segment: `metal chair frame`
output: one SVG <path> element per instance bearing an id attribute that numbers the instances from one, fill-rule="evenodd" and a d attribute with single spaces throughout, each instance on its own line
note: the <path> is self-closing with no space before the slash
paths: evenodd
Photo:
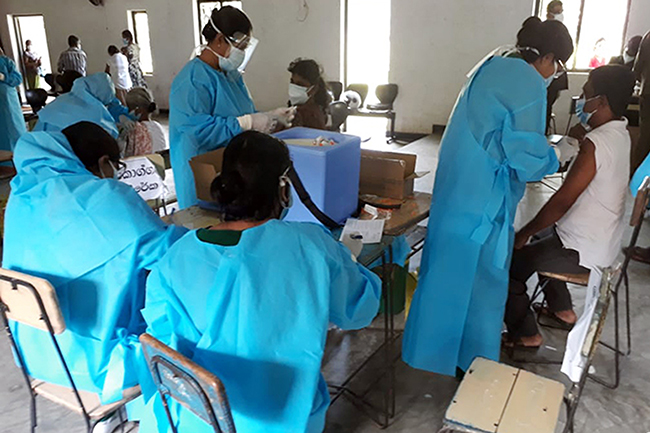
<path id="1" fill-rule="evenodd" d="M 49 316 L 46 310 L 42 299 L 36 288 L 30 282 L 0 274 L 0 280 L 7 282 L 12 284 L 12 290 L 18 290 L 19 285 L 25 288 L 29 291 L 36 301 L 40 310 L 41 318 L 44 321 L 51 340 L 82 413 L 86 427 L 88 433 L 92 433 L 93 428 L 102 420 L 100 419 L 92 420 L 85 407 L 55 335 L 56 335 Z M 0 316 L 3 322 L 2 324 L 6 332 L 22 373 L 24 379 L 30 394 L 30 406 L 31 432 L 34 433 L 37 425 L 36 393 L 32 387 L 31 382 L 22 353 L 20 351 L 11 331 L 7 314 L 10 307 L 0 300 Z M 122 405 L 113 413 L 117 412 L 121 418 L 121 411 Z M 124 433 L 124 420 L 120 419 L 122 427 L 122 433 Z"/>

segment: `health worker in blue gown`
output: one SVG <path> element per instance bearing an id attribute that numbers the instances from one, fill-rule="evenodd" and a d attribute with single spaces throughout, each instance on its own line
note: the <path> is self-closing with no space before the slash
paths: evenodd
<path id="1" fill-rule="evenodd" d="M 288 174 L 291 163 L 288 148 L 276 138 L 254 131 L 248 131 L 234 138 L 225 150 L 222 174 L 213 181 L 211 190 L 215 203 L 222 211 L 225 222 L 212 228 L 190 232 L 174 245 L 152 272 L 147 281 L 147 300 L 143 314 L 152 335 L 218 376 L 224 384 L 238 432 L 257 433 L 322 432 L 329 403 L 328 388 L 320 372 L 329 322 L 343 329 L 359 329 L 369 325 L 378 311 L 381 289 L 380 279 L 355 261 L 348 248 L 337 241 L 321 225 L 281 221 L 292 202 Z M 140 424 L 140 433 L 167 432 L 169 424 L 159 397 L 151 386 L 142 385 L 147 407 Z M 174 402 L 169 405 L 179 432 L 206 433 L 213 431 L 207 424 Z"/>
<path id="2" fill-rule="evenodd" d="M 13 151 L 16 144 L 21 135 L 26 132 L 26 128 L 18 93 L 17 88 L 22 82 L 22 75 L 17 71 L 15 62 L 5 55 L 0 47 L 0 150 Z"/>
<path id="3" fill-rule="evenodd" d="M 559 22 L 529 18 L 518 34 L 516 48 L 501 51 L 490 56 L 471 73 L 459 96 L 442 140 L 419 282 L 412 304 L 403 341 L 403 360 L 413 367 L 446 375 L 454 375 L 458 368 L 465 372 L 476 356 L 498 361 L 503 317 L 508 290 L 508 275 L 514 240 L 513 223 L 518 202 L 523 196 L 527 182 L 537 181 L 557 170 L 559 160 L 545 137 L 546 89 L 573 52 L 572 40 L 566 28 Z"/>
<path id="4" fill-rule="evenodd" d="M 295 114 L 295 109 L 281 108 L 265 113 L 256 113 L 255 107 L 242 76 L 242 72 L 257 45 L 257 40 L 252 37 L 252 23 L 243 11 L 230 6 L 226 6 L 212 12 L 210 19 L 203 29 L 202 34 L 207 42 L 201 53 L 184 67 L 173 82 L 170 95 L 170 152 L 179 206 L 184 209 L 197 203 L 193 172 L 189 163 L 193 157 L 225 146 L 235 136 L 246 130 L 255 130 L 267 133 L 274 132 L 278 124 L 288 126 Z"/>
<path id="5" fill-rule="evenodd" d="M 121 398 L 122 391 L 138 384 L 136 358 L 140 352 L 136 337 L 146 329 L 140 311 L 144 305 L 146 274 L 176 240 L 187 232 L 183 229 L 165 225 L 131 187 L 114 179 L 119 163 L 118 143 L 98 125 L 88 122 L 80 122 L 59 132 L 37 132 L 25 134 L 18 143 L 14 157 L 17 174 L 11 183 L 11 192 L 5 216 L 3 267 L 47 279 L 55 288 L 67 329 L 57 339 L 78 388 L 98 394 L 105 404 Z M 12 330 L 25 360 L 31 377 L 64 386 L 70 386 L 47 332 L 12 322 Z"/>
<path id="6" fill-rule="evenodd" d="M 132 120 L 128 114 L 128 108 L 122 105 L 116 97 L 114 85 L 109 75 L 103 72 L 80 78 L 75 80 L 71 91 L 58 97 L 39 112 L 39 120 L 33 131 L 60 131 L 76 123 L 83 121 L 91 122 L 99 125 L 117 139 L 119 134 L 118 127 L 130 124 Z"/>

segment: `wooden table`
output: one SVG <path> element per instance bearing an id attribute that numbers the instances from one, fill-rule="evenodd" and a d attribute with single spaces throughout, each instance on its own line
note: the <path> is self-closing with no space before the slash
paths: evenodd
<path id="1" fill-rule="evenodd" d="M 404 200 L 400 208 L 391 210 L 376 209 L 376 213 L 369 213 L 364 211 L 360 217 L 360 219 L 364 220 L 385 219 L 386 221 L 383 234 L 391 236 L 400 236 L 412 229 L 419 223 L 428 218 L 432 199 L 432 194 L 421 192 L 415 192 L 413 196 Z"/>

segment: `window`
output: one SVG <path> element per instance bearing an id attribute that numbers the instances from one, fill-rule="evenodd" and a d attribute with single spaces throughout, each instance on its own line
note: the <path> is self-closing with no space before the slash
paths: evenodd
<path id="1" fill-rule="evenodd" d="M 214 9 L 219 9 L 224 6 L 231 6 L 236 8 L 242 10 L 242 1 L 234 1 L 230 0 L 218 1 L 211 1 L 197 0 L 198 23 L 198 40 L 201 44 L 205 44 L 207 42 L 201 33 L 204 27 L 209 21 L 211 14 Z"/>
<path id="2" fill-rule="evenodd" d="M 140 47 L 140 65 L 143 73 L 149 75 L 153 74 L 153 64 L 148 19 L 147 11 L 130 11 L 130 28 L 134 36 L 134 42 Z"/>
<path id="3" fill-rule="evenodd" d="M 623 47 L 628 18 L 630 0 L 563 0 L 564 16 L 564 22 L 572 36 L 575 46 L 574 54 L 567 64 L 568 68 L 575 70 L 588 70 L 605 63 L 609 63 L 611 57 L 620 55 Z M 542 19 L 546 19 L 547 6 L 551 0 L 538 0 L 539 15 Z"/>
<path id="4" fill-rule="evenodd" d="M 18 63 L 18 67 L 23 71 L 23 77 L 25 81 L 27 79 L 22 60 L 26 41 L 31 41 L 32 45 L 32 53 L 37 57 L 41 59 L 41 65 L 38 73 L 43 76 L 52 72 L 47 39 L 45 31 L 44 18 L 42 15 L 30 15 L 22 16 L 14 15 L 13 18 L 17 46 L 18 50 L 14 52 L 21 54 L 16 59 Z M 46 85 L 45 81 L 41 79 L 36 81 L 39 87 Z"/>

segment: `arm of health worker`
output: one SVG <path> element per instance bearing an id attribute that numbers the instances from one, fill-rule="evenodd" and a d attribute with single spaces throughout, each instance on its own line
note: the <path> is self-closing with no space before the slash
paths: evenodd
<path id="1" fill-rule="evenodd" d="M 370 324 L 378 312 L 381 295 L 381 281 L 379 277 L 363 266 L 353 261 L 350 251 L 347 247 L 331 238 L 327 241 L 328 258 L 331 278 L 330 285 L 330 322 L 345 330 L 352 330 L 364 328 Z"/>
<path id="2" fill-rule="evenodd" d="M 13 61 L 7 57 L 3 58 L 0 58 L 0 74 L 4 75 L 3 79 L 0 82 L 7 85 L 11 87 L 15 87 L 19 86 L 22 82 L 22 76 L 17 70 L 15 65 Z"/>

